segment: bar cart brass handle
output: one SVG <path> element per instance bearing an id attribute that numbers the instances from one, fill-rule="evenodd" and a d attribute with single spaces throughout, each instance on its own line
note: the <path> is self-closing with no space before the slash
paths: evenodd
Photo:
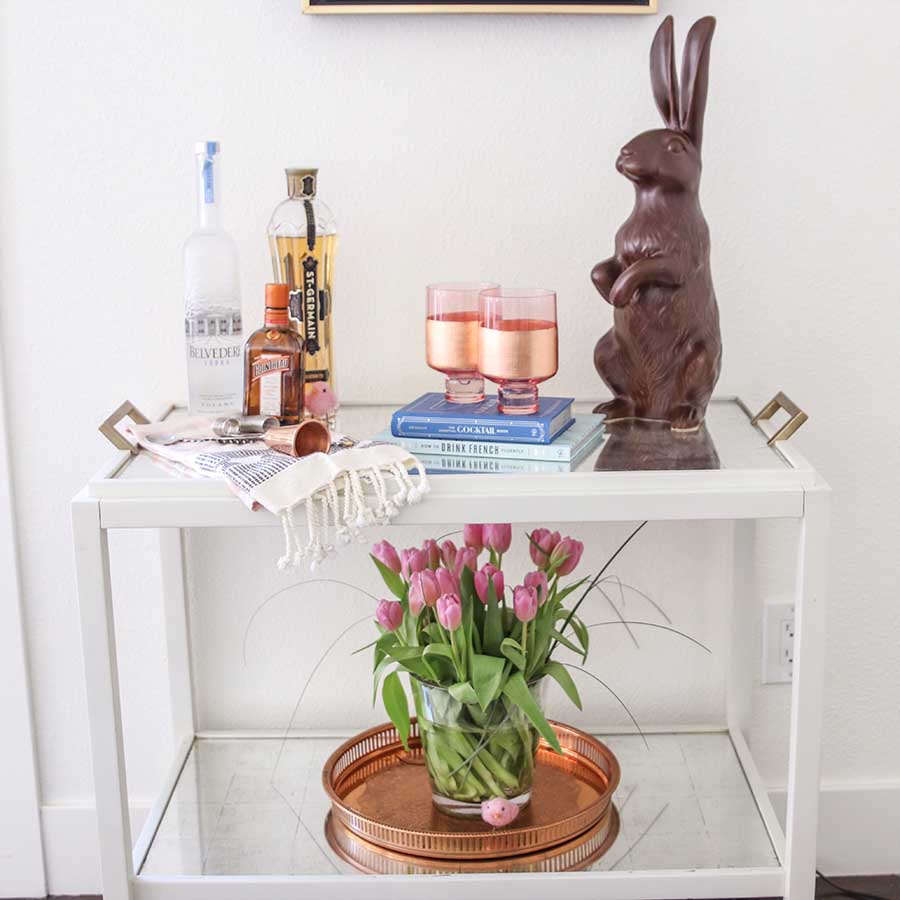
<path id="1" fill-rule="evenodd" d="M 134 454 L 138 452 L 139 448 L 136 444 L 132 444 L 127 438 L 118 431 L 116 427 L 122 419 L 127 418 L 138 424 L 148 424 L 150 420 L 127 399 L 99 426 L 99 430 L 117 449 L 126 450 Z"/>
<path id="2" fill-rule="evenodd" d="M 780 409 L 785 410 L 790 416 L 789 420 L 771 436 L 767 442 L 768 446 L 773 446 L 776 442 L 788 440 L 808 419 L 808 415 L 804 412 L 782 392 L 778 392 L 751 420 L 751 424 L 756 425 L 762 420 L 769 420 Z"/>

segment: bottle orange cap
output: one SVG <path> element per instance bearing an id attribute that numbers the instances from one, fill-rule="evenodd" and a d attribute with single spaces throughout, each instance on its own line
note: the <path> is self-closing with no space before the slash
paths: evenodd
<path id="1" fill-rule="evenodd" d="M 270 283 L 265 285 L 265 303 L 266 307 L 272 309 L 285 310 L 289 309 L 289 288 L 287 284 L 272 284 Z"/>

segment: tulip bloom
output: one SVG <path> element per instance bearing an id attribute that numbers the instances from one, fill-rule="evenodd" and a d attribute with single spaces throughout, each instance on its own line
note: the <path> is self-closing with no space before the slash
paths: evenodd
<path id="1" fill-rule="evenodd" d="M 401 573 L 401 561 L 396 549 L 390 542 L 384 540 L 374 544 L 371 550 L 372 555 L 387 568 L 396 573 Z"/>
<path id="2" fill-rule="evenodd" d="M 516 618 L 523 623 L 527 623 L 535 618 L 539 606 L 538 601 L 537 590 L 533 587 L 529 587 L 521 584 L 514 589 L 513 600 L 513 607 Z"/>
<path id="3" fill-rule="evenodd" d="M 503 554 L 508 550 L 511 544 L 512 536 L 511 524 L 489 524 L 483 526 L 483 538 L 484 546 L 498 554 Z"/>
<path id="4" fill-rule="evenodd" d="M 409 591 L 409 606 L 412 614 L 417 617 L 425 606 L 431 607 L 435 605 L 440 594 L 439 585 L 434 573 L 430 569 L 426 569 L 412 574 Z"/>
<path id="5" fill-rule="evenodd" d="M 474 574 L 474 586 L 479 599 L 483 604 L 487 605 L 489 596 L 489 583 L 493 584 L 496 597 L 498 601 L 501 601 L 504 593 L 504 573 L 488 562 L 482 569 Z"/>
<path id="6" fill-rule="evenodd" d="M 478 552 L 473 548 L 467 546 L 458 550 L 454 569 L 454 573 L 457 577 L 461 576 L 463 568 L 468 568 L 474 573 L 477 569 L 477 560 Z"/>
<path id="7" fill-rule="evenodd" d="M 498 797 L 481 802 L 481 816 L 486 823 L 496 828 L 503 827 L 512 823 L 519 816 L 520 809 L 516 804 L 502 797 Z"/>
<path id="8" fill-rule="evenodd" d="M 535 565 L 542 570 L 549 567 L 551 553 L 560 541 L 560 532 L 551 532 L 545 528 L 537 528 L 530 534 L 530 555 Z"/>
<path id="9" fill-rule="evenodd" d="M 478 553 L 484 548 L 483 525 L 479 524 L 466 524 L 463 530 L 463 538 L 465 546 L 472 548 Z"/>
<path id="10" fill-rule="evenodd" d="M 440 549 L 436 541 L 432 539 L 428 539 L 423 543 L 422 550 L 427 562 L 427 567 L 433 570 L 439 566 L 441 561 L 441 554 Z"/>
<path id="11" fill-rule="evenodd" d="M 534 588 L 537 592 L 539 606 L 543 605 L 548 596 L 548 581 L 546 572 L 539 570 L 528 573 L 524 578 L 524 586 Z"/>
<path id="12" fill-rule="evenodd" d="M 417 548 L 408 548 L 400 552 L 401 569 L 404 580 L 409 581 L 412 574 L 421 571 L 427 567 L 427 560 L 423 551 Z"/>
<path id="13" fill-rule="evenodd" d="M 438 598 L 436 606 L 438 621 L 447 631 L 452 632 L 460 627 L 462 614 L 461 602 L 458 596 L 454 594 L 445 594 Z"/>
<path id="14" fill-rule="evenodd" d="M 400 602 L 383 599 L 377 604 L 375 615 L 378 622 L 386 631 L 391 632 L 396 631 L 402 622 L 403 612 Z"/>
<path id="15" fill-rule="evenodd" d="M 578 564 L 584 551 L 584 543 L 569 537 L 564 537 L 554 548 L 551 554 L 550 561 L 551 567 L 556 565 L 556 570 L 559 575 L 564 576 L 571 574 Z"/>
<path id="16" fill-rule="evenodd" d="M 450 569 L 454 566 L 457 553 L 457 547 L 451 539 L 447 539 L 440 544 L 441 557 L 441 561 L 446 568 Z"/>
<path id="17" fill-rule="evenodd" d="M 458 578 L 449 568 L 439 568 L 435 574 L 440 594 L 459 594 L 460 587 Z"/>

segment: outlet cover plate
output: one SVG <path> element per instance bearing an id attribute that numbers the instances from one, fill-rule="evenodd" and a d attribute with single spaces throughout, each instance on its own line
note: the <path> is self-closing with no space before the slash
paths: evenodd
<path id="1" fill-rule="evenodd" d="M 762 684 L 790 683 L 792 679 L 794 651 L 794 608 L 792 603 L 779 601 L 767 601 L 764 606 L 763 627 Z"/>

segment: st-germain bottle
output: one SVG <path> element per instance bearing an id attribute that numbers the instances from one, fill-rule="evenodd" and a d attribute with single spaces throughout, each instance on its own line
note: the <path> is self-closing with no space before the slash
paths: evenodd
<path id="1" fill-rule="evenodd" d="M 272 214 L 267 230 L 275 280 L 287 284 L 290 290 L 292 323 L 304 342 L 306 354 L 305 383 L 305 415 L 325 419 L 333 427 L 338 405 L 338 396 L 335 385 L 332 297 L 337 230 L 333 213 L 317 196 L 317 168 L 286 169 L 288 197 L 276 207 Z"/>
<path id="2" fill-rule="evenodd" d="M 185 330 L 190 412 L 201 415 L 217 415 L 240 412 L 242 404 L 242 366 L 243 344 L 237 247 L 233 239 L 221 226 L 219 205 L 220 185 L 217 159 L 220 149 L 218 142 L 206 141 L 195 144 L 198 214 L 199 226 L 189 237 L 184 246 L 185 312 Z"/>
<path id="3" fill-rule="evenodd" d="M 304 357 L 303 344 L 289 320 L 289 290 L 287 284 L 266 284 L 265 325 L 250 336 L 246 343 L 244 365 L 244 415 L 278 416 L 282 425 L 294 425 L 299 423 L 304 411 Z"/>

